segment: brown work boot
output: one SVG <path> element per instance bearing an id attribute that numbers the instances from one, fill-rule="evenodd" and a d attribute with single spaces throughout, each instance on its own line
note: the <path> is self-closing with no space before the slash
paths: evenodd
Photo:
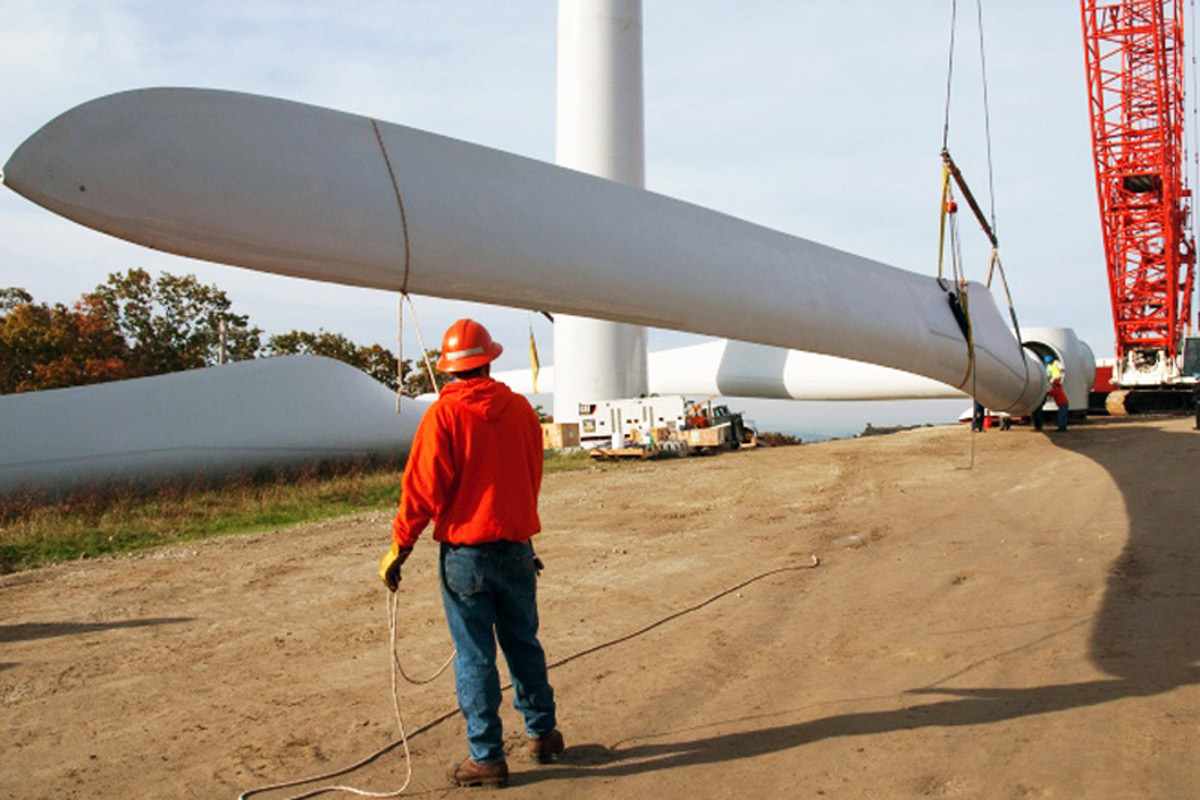
<path id="1" fill-rule="evenodd" d="M 565 744 L 561 732 L 556 729 L 542 737 L 532 737 L 527 740 L 526 751 L 529 758 L 534 761 L 544 764 L 553 762 L 564 752 Z"/>
<path id="2" fill-rule="evenodd" d="M 504 760 L 493 764 L 482 765 L 475 762 L 470 757 L 461 762 L 453 764 L 447 769 L 447 777 L 451 783 L 457 786 L 491 786 L 499 788 L 507 786 L 509 775 L 507 764 Z"/>

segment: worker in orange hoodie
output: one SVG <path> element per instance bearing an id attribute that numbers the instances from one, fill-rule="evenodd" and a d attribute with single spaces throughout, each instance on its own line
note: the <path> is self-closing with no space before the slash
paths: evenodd
<path id="1" fill-rule="evenodd" d="M 525 717 L 527 755 L 542 764 L 555 759 L 565 747 L 556 725 L 556 706 L 538 633 L 536 582 L 538 566 L 529 539 L 541 529 L 537 507 L 543 468 L 542 434 L 537 416 L 526 399 L 490 377 L 490 365 L 503 349 L 477 321 L 461 318 L 446 331 L 437 368 L 454 375 L 419 424 L 403 475 L 399 509 L 392 526 L 394 544 L 379 564 L 381 577 L 392 592 L 398 588 L 401 567 L 424 528 L 433 520 L 433 538 L 440 543 L 440 581 L 448 626 L 456 648 L 455 673 L 458 703 L 466 722 L 470 758 L 451 766 L 447 778 L 456 785 L 505 786 L 509 780 L 500 715 L 501 694 L 496 659 L 497 640 L 508 664 L 515 695 L 514 705 Z"/>

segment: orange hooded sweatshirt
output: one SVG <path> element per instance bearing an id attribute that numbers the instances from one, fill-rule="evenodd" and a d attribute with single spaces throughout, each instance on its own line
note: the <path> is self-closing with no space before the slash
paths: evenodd
<path id="1" fill-rule="evenodd" d="M 398 546 L 411 548 L 430 520 L 434 520 L 434 540 L 452 544 L 480 544 L 501 540 L 524 542 L 540 530 L 537 503 L 543 468 L 542 434 L 537 416 L 527 400 L 491 378 L 477 378 L 446 384 L 419 424 L 403 475 L 399 510 L 393 524 L 393 536 Z"/>

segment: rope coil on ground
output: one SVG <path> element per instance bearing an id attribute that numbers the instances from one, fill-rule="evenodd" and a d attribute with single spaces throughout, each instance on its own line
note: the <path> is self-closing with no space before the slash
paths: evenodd
<path id="1" fill-rule="evenodd" d="M 325 793 L 340 792 L 371 798 L 397 798 L 407 791 L 412 779 L 412 765 L 408 742 L 416 736 L 429 730 L 459 714 L 457 709 L 441 714 L 410 733 L 406 732 L 400 706 L 397 675 L 414 684 L 429 683 L 441 675 L 453 661 L 455 653 L 429 678 L 414 680 L 405 674 L 396 651 L 398 592 L 390 595 L 388 603 L 388 620 L 393 710 L 400 733 L 400 737 L 351 765 L 319 775 L 254 788 L 239 795 L 237 800 L 246 800 L 255 795 L 332 779 L 358 770 L 397 747 L 402 747 L 406 765 L 406 776 L 402 787 L 390 792 L 373 792 L 342 785 L 325 786 L 291 796 L 284 800 L 305 800 Z M 813 569 L 821 564 L 819 557 L 812 553 L 809 562 L 784 566 L 759 573 L 703 600 L 626 634 L 590 647 L 547 664 L 547 670 L 551 670 L 613 646 L 632 640 L 681 617 L 699 610 L 760 580 L 783 573 Z M 513 685 L 509 682 L 501 686 L 501 692 L 510 689 Z"/>
<path id="2" fill-rule="evenodd" d="M 397 649 L 397 621 L 399 601 L 399 592 L 391 592 L 388 601 L 388 637 L 391 666 L 390 674 L 393 711 L 400 737 L 378 751 L 349 766 L 333 771 L 300 779 L 255 788 L 240 795 L 238 800 L 245 800 L 253 795 L 332 779 L 357 770 L 399 745 L 403 747 L 406 770 L 405 780 L 398 789 L 388 792 L 375 792 L 342 785 L 327 786 L 293 796 L 287 800 L 300 800 L 325 793 L 340 792 L 371 798 L 395 798 L 407 791 L 412 779 L 411 755 L 408 746 L 409 736 L 405 729 L 399 698 L 398 675 L 411 684 L 418 685 L 430 683 L 442 674 L 451 664 L 455 656 L 455 651 L 429 678 L 415 679 L 407 675 L 401 663 Z"/>

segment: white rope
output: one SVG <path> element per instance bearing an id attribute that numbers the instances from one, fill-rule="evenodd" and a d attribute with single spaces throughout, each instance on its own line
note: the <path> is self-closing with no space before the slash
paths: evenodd
<path id="1" fill-rule="evenodd" d="M 403 749 L 405 764 L 405 780 L 400 787 L 392 791 L 376 792 L 343 785 L 332 785 L 318 788 L 291 797 L 286 800 L 300 800 L 325 793 L 340 792 L 368 798 L 396 798 L 408 791 L 412 778 L 412 761 L 400 703 L 398 675 L 410 684 L 419 685 L 430 683 L 437 678 L 450 666 L 456 655 L 456 650 L 429 678 L 413 679 L 404 671 L 397 649 L 397 626 L 399 592 L 391 592 L 387 608 L 388 620 L 392 706 L 400 738 L 386 747 L 351 765 L 337 770 L 305 778 L 255 788 L 239 795 L 238 800 L 245 800 L 253 795 L 327 780 L 359 769 L 399 743 Z"/>
<path id="2" fill-rule="evenodd" d="M 379 146 L 381 154 L 397 204 L 403 242 L 403 274 L 400 289 L 402 299 L 398 305 L 397 354 L 397 377 L 398 383 L 396 399 L 396 413 L 400 413 L 403 387 L 403 377 L 402 360 L 403 356 L 402 337 L 403 322 L 402 306 L 403 298 L 407 296 L 411 261 L 411 256 L 408 235 L 407 216 L 397 178 L 377 121 L 372 117 L 370 121 L 374 135 Z"/>
<path id="3" fill-rule="evenodd" d="M 401 413 L 401 399 L 403 394 L 404 386 L 403 353 L 403 300 L 406 295 L 402 294 L 398 297 L 397 314 L 397 384 L 395 408 L 397 414 Z"/>
<path id="4" fill-rule="evenodd" d="M 329 792 L 341 792 L 369 798 L 395 798 L 403 794 L 411 783 L 412 775 L 411 757 L 399 699 L 398 675 L 411 684 L 419 685 L 431 682 L 441 675 L 453 661 L 456 651 L 431 677 L 424 679 L 413 679 L 405 673 L 396 648 L 397 630 L 398 592 L 391 592 L 388 603 L 388 619 L 392 704 L 406 763 L 406 776 L 402 787 L 390 792 L 375 792 L 342 785 L 326 786 L 287 799 L 298 800 Z M 439 390 L 435 374 L 429 359 L 416 311 L 408 291 L 408 284 L 411 260 L 407 229 L 407 217 L 397 179 L 377 121 L 371 118 L 372 128 L 380 149 L 395 196 L 400 217 L 404 246 L 404 269 L 398 306 L 397 346 L 397 377 L 396 412 L 400 413 L 403 388 L 403 302 L 407 299 L 412 314 L 423 359 L 435 392 Z M 345 768 L 302 779 L 279 783 L 250 790 L 239 795 L 239 800 L 244 800 L 255 794 L 327 780 L 357 770 L 394 746 L 394 741 L 388 746 Z"/>
<path id="5" fill-rule="evenodd" d="M 397 336 L 398 352 L 397 360 L 398 382 L 396 401 L 396 412 L 399 413 L 401 409 L 401 398 L 403 391 L 403 374 L 402 363 L 403 345 L 402 341 L 403 317 L 403 303 L 407 300 L 414 321 L 414 325 L 422 355 L 422 359 L 435 394 L 440 391 L 435 371 L 428 355 L 428 349 L 425 343 L 419 322 L 419 318 L 410 295 L 402 291 L 398 304 L 398 332 Z"/>
<path id="6" fill-rule="evenodd" d="M 391 595 L 388 606 L 389 646 L 392 664 L 391 674 L 393 706 L 401 739 L 392 742 L 357 762 L 344 768 L 312 777 L 255 788 L 239 795 L 238 800 L 245 800 L 253 795 L 325 780 L 357 770 L 400 744 L 403 748 L 406 762 L 406 776 L 404 784 L 398 789 L 391 792 L 372 792 L 344 786 L 327 786 L 289 797 L 284 800 L 304 800 L 324 793 L 338 791 L 371 798 L 396 798 L 408 790 L 412 776 L 411 756 L 408 745 L 408 735 L 404 726 L 399 701 L 397 675 L 414 684 L 428 683 L 440 676 L 453 661 L 456 651 L 430 678 L 415 680 L 405 674 L 396 651 L 398 592 Z M 764 571 L 693 604 L 628 633 L 587 648 L 547 664 L 547 671 L 641 636 L 670 622 L 699 610 L 731 594 L 768 577 L 783 573 L 817 568 L 822 563 L 816 554 L 812 554 L 809 561 L 784 566 Z M 456 715 L 460 712 L 455 709 L 428 722 L 412 733 L 413 737 Z M 510 689 L 513 685 L 509 682 L 501 686 L 501 692 Z"/>
<path id="7" fill-rule="evenodd" d="M 430 378 L 431 384 L 435 393 L 440 392 L 435 372 L 428 356 L 428 349 L 423 338 L 417 313 L 410 296 L 405 292 L 402 297 L 407 300 L 414 320 L 414 327 L 416 331 L 424 362 Z"/>

